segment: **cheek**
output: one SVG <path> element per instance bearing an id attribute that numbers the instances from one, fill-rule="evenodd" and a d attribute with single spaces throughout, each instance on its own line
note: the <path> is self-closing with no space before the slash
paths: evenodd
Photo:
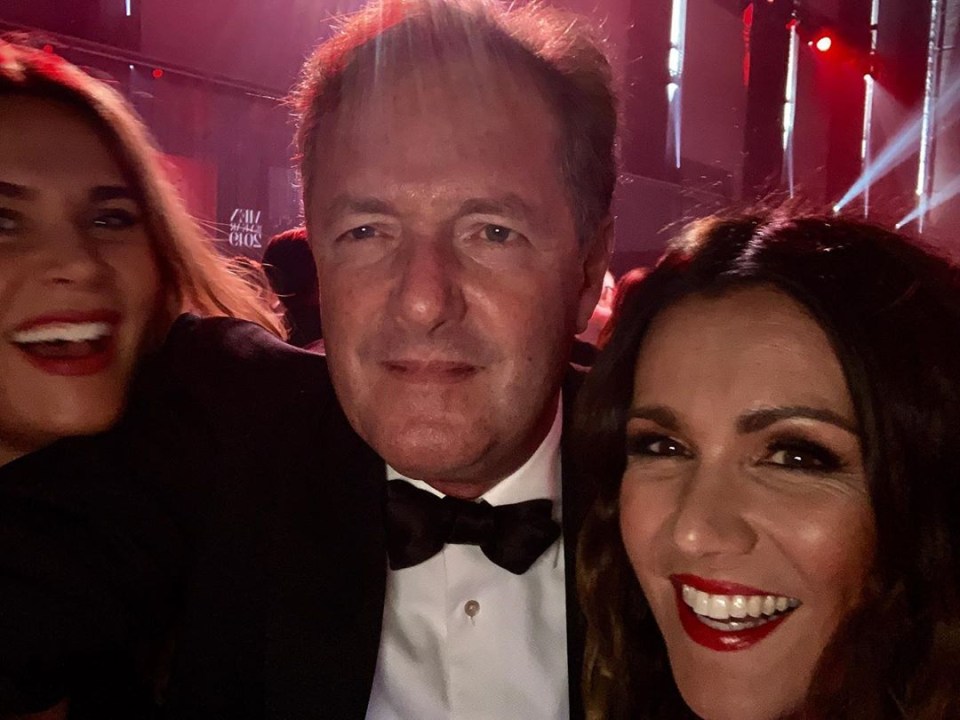
<path id="1" fill-rule="evenodd" d="M 118 253 L 112 258 L 111 263 L 114 267 L 124 302 L 130 309 L 149 316 L 156 310 L 161 294 L 159 270 L 155 255 L 150 247 L 146 244 L 142 247 L 131 248 L 127 251 Z"/>
<path id="2" fill-rule="evenodd" d="M 344 277 L 344 273 L 331 273 L 327 275 L 320 275 L 320 300 L 325 336 L 355 335 L 358 330 L 374 327 L 379 323 L 382 313 L 378 306 L 383 307 L 376 290 L 382 283 L 369 282 L 358 276 Z"/>
<path id="3" fill-rule="evenodd" d="M 625 548 L 635 572 L 643 586 L 658 572 L 656 558 L 662 554 L 665 535 L 674 500 L 649 484 L 631 481 L 629 470 L 625 475 L 621 486 L 620 501 L 620 528 Z"/>
<path id="4" fill-rule="evenodd" d="M 866 576 L 872 563 L 875 542 L 872 513 L 866 501 L 856 501 L 851 499 L 832 508 L 796 514 L 788 535 L 781 530 L 778 534 L 784 545 L 789 545 L 789 552 L 808 584 L 833 605 L 838 612 L 846 612 L 858 602 Z"/>

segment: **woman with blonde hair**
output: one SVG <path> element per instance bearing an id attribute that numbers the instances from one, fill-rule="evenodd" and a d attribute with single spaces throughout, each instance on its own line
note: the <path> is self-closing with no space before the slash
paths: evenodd
<path id="1" fill-rule="evenodd" d="M 203 316 L 228 316 L 253 321 L 278 334 L 282 328 L 257 286 L 235 273 L 190 216 L 162 167 L 162 158 L 141 121 L 117 91 L 54 54 L 0 40 L 0 334 L 0 465 L 62 437 L 88 434 L 109 428 L 120 416 L 135 367 L 142 356 L 159 348 L 179 315 L 188 312 Z"/>
<path id="2" fill-rule="evenodd" d="M 146 491 L 146 483 L 123 458 L 135 434 L 121 435 L 118 420 L 139 427 L 139 436 L 161 435 L 178 428 L 196 435 L 202 422 L 193 412 L 180 417 L 167 407 L 170 394 L 154 390 L 180 360 L 189 363 L 217 339 L 217 316 L 251 321 L 280 336 L 283 328 L 258 287 L 233 269 L 191 217 L 163 169 L 162 158 L 143 123 L 117 91 L 54 54 L 0 40 L 0 483 L 16 495 L 18 486 L 43 495 L 43 501 L 58 507 L 43 483 L 59 482 L 109 528 L 117 528 L 135 513 L 113 502 L 115 491 L 98 495 L 90 488 L 99 475 L 117 476 L 117 488 L 130 487 L 133 494 Z M 45 698 L 69 698 L 41 716 L 44 720 L 70 717 L 139 717 L 149 715 L 160 677 L 158 660 L 167 637 L 165 627 L 145 628 L 135 648 L 98 629 L 99 619 L 68 617 L 65 629 L 90 627 L 95 653 L 76 657 L 78 682 L 67 686 L 27 684 Z M 59 565 L 47 548 L 32 556 L 14 524 L 2 528 L 2 543 L 14 550 L 15 572 L 41 572 Z M 134 575 L 123 579 L 130 596 L 144 603 L 160 602 L 159 592 Z M 97 568 L 98 553 L 84 553 L 70 569 Z M 76 588 L 64 593 L 73 608 L 89 583 L 77 580 Z M 56 530 L 76 534 L 76 527 L 57 509 Z M 22 650 L 23 662 L 44 668 L 44 657 Z M 109 655 L 108 648 L 119 658 L 115 666 L 98 663 L 97 654 Z M 47 650 L 72 656 L 73 650 L 50 640 Z M 26 713 L 48 705 L 25 702 L 14 711 Z M 160 548 L 150 562 L 173 556 L 176 549 Z M 31 500 L 20 517 L 31 515 L 39 505 Z M 1 642 L 17 649 L 16 640 L 6 634 Z M 118 546 L 104 533 L 105 548 Z M 210 376 L 196 373 L 197 385 Z"/>

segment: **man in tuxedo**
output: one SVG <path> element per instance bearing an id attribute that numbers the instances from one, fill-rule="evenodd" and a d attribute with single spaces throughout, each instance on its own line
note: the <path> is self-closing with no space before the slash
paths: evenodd
<path id="1" fill-rule="evenodd" d="M 601 290 L 611 243 L 610 205 L 615 179 L 616 106 L 606 57 L 581 21 L 540 6 L 507 10 L 495 4 L 407 0 L 368 6 L 308 60 L 297 98 L 305 212 L 320 279 L 327 358 L 296 353 L 247 326 L 183 320 L 173 330 L 151 391 L 134 400 L 122 451 L 132 465 L 104 501 L 88 492 L 56 504 L 58 512 L 84 502 L 84 515 L 123 516 L 123 532 L 132 536 L 141 526 L 117 499 L 137 487 L 140 514 L 157 477 L 181 481 L 161 489 L 162 506 L 192 508 L 142 542 L 124 540 L 122 560 L 88 564 L 82 558 L 118 556 L 113 526 L 94 550 L 73 537 L 78 559 L 47 564 L 79 568 L 62 594 L 72 599 L 64 633 L 111 624 L 118 613 L 131 626 L 173 581 L 182 587 L 166 705 L 171 718 L 578 718 L 582 628 L 573 587 L 576 534 L 587 502 L 570 469 L 562 432 L 579 378 L 566 365 L 574 334 L 585 327 Z M 81 658 L 90 639 L 78 635 L 60 642 Z M 160 537 L 182 526 L 192 529 L 175 547 Z M 156 438 L 187 418 L 182 438 Z M 256 440 L 249 429 L 253 418 L 269 431 Z M 8 659 L 0 649 L 0 676 Z"/>
<path id="2" fill-rule="evenodd" d="M 376 670 L 367 718 L 562 718 L 579 680 L 580 652 L 572 578 L 577 519 L 582 509 L 561 457 L 563 406 L 573 399 L 560 391 L 573 336 L 585 327 L 599 296 L 610 248 L 615 113 L 606 60 L 583 28 L 548 10 L 515 10 L 415 1 L 389 9 L 399 16 L 385 18 L 380 7 L 369 8 L 309 62 L 300 90 L 302 164 L 307 222 L 318 265 L 330 375 L 349 424 L 386 462 L 389 566 Z M 510 505 L 538 532 L 514 540 L 532 546 L 526 557 L 498 564 L 466 525 L 488 522 L 476 503 L 495 507 L 506 524 Z"/>

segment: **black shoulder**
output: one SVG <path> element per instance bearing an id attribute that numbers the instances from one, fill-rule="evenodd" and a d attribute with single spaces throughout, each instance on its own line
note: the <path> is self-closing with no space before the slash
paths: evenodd
<path id="1" fill-rule="evenodd" d="M 243 395 L 252 400 L 255 396 L 267 394 L 285 398 L 326 393 L 329 386 L 325 360 L 322 356 L 292 347 L 259 326 L 249 322 L 224 317 L 202 318 L 190 314 L 179 317 L 172 327 L 161 349 L 147 361 L 148 372 L 163 376 L 179 388 L 192 388 L 200 394 L 230 393 Z"/>

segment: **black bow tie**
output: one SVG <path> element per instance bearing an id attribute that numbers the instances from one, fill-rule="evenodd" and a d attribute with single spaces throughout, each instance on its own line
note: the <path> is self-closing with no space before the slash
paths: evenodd
<path id="1" fill-rule="evenodd" d="M 387 485 L 387 546 L 391 570 L 397 570 L 413 566 L 425 561 L 440 552 L 445 544 L 476 544 L 491 561 L 517 575 L 523 574 L 560 535 L 560 528 L 551 515 L 552 501 L 543 499 L 505 505 L 493 506 L 484 501 L 474 502 L 447 496 L 442 498 L 402 481 L 390 481 Z"/>

